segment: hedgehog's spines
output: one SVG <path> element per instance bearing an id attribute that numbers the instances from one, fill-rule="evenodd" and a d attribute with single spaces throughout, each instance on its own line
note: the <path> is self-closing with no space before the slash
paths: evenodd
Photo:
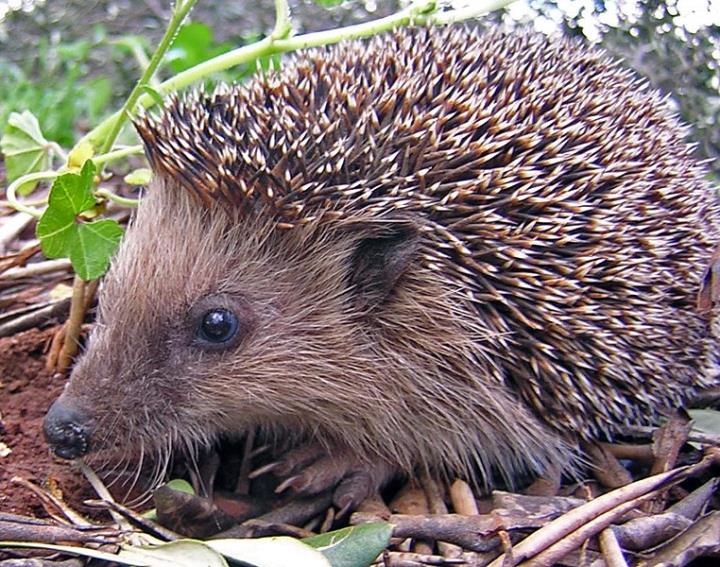
<path id="1" fill-rule="evenodd" d="M 680 400 L 693 383 L 688 358 L 705 356 L 704 345 L 683 353 L 682 334 L 702 332 L 688 328 L 674 313 L 692 309 L 680 287 L 696 282 L 707 255 L 707 241 L 716 237 L 713 196 L 682 137 L 688 132 L 668 110 L 665 99 L 601 52 L 527 33 L 512 37 L 496 30 L 481 35 L 460 27 L 441 30 L 414 29 L 310 52 L 281 71 L 243 85 L 170 97 L 162 116 L 147 115 L 136 123 L 155 174 L 194 196 L 199 203 L 251 215 L 259 210 L 280 228 L 363 219 L 367 221 L 405 216 L 415 217 L 427 240 L 421 255 L 422 268 L 458 284 L 497 339 L 504 380 L 559 429 L 568 427 L 588 436 L 612 432 L 615 423 L 640 421 L 660 404 Z M 673 378 L 666 388 L 661 383 L 663 376 Z"/>

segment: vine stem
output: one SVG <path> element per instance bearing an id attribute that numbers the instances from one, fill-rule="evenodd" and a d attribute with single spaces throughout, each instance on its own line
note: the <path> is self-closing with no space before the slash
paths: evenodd
<path id="1" fill-rule="evenodd" d="M 287 0 L 275 0 L 275 25 L 271 36 L 275 41 L 289 37 L 292 27 L 290 17 L 290 9 Z"/>
<path id="2" fill-rule="evenodd" d="M 316 47 L 336 43 L 343 40 L 360 38 L 412 24 L 423 25 L 436 24 L 443 25 L 479 16 L 508 4 L 514 0 L 477 0 L 471 7 L 435 13 L 436 0 L 417 0 L 406 8 L 386 17 L 363 23 L 330 30 L 277 39 L 273 35 L 279 32 L 285 20 L 289 27 L 289 10 L 284 0 L 275 0 L 277 22 L 273 34 L 255 43 L 237 48 L 188 69 L 161 83 L 156 90 L 162 95 L 181 89 L 206 76 L 235 66 L 253 61 L 261 57 L 312 47 Z M 89 142 L 95 147 L 107 139 L 111 128 L 117 124 L 121 126 L 126 116 L 127 103 L 122 109 L 112 115 L 83 137 L 79 143 Z M 153 97 L 145 93 L 137 97 L 137 105 L 143 108 L 149 108 L 156 102 Z"/>
<path id="3" fill-rule="evenodd" d="M 149 84 L 164 56 L 174 40 L 179 29 L 185 18 L 197 0 L 186 0 L 182 3 L 178 0 L 175 5 L 169 24 L 157 48 L 154 52 L 148 64 L 121 109 L 110 117 L 110 127 L 102 145 L 101 153 L 106 154 L 110 151 L 125 121 L 127 115 L 133 110 L 141 95 L 144 87 Z"/>
<path id="4" fill-rule="evenodd" d="M 102 189 L 97 189 L 94 193 L 95 196 L 126 206 L 131 207 L 136 207 L 139 203 L 139 199 L 127 198 L 113 193 L 107 189 L 101 188 Z"/>
<path id="5" fill-rule="evenodd" d="M 17 195 L 17 190 L 25 183 L 33 181 L 41 181 L 54 179 L 60 175 L 61 171 L 43 171 L 22 176 L 18 178 L 9 185 L 6 190 L 6 197 L 8 204 L 18 211 L 29 214 L 36 218 L 42 217 L 42 210 L 27 205 L 18 200 Z"/>
<path id="6" fill-rule="evenodd" d="M 29 203 L 20 201 L 17 196 L 17 191 L 24 183 L 35 181 L 45 181 L 54 179 L 66 172 L 62 170 L 46 170 L 48 171 L 37 172 L 19 177 L 8 186 L 6 190 L 6 200 L 7 204 L 16 210 L 22 212 L 29 214 L 36 218 L 41 218 L 43 211 L 32 206 Z M 142 154 L 143 148 L 140 144 L 119 149 L 93 157 L 92 160 L 97 165 L 103 164 L 132 155 L 137 155 Z M 128 206 L 137 206 L 137 200 L 131 199 L 126 199 L 113 195 L 111 196 L 103 194 L 102 196 Z M 33 201 L 34 204 L 42 204 L 46 201 Z"/>
<path id="7" fill-rule="evenodd" d="M 96 166 L 132 155 L 138 155 L 143 153 L 143 145 L 133 145 L 122 148 L 106 153 L 95 156 L 92 159 Z"/>

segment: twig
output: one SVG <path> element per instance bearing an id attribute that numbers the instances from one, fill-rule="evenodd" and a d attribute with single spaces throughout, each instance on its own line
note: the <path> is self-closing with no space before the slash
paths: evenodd
<path id="1" fill-rule="evenodd" d="M 525 557 L 531 557 L 526 561 L 520 563 L 520 567 L 550 567 L 555 564 L 569 553 L 585 544 L 588 539 L 606 528 L 643 503 L 662 493 L 666 487 L 661 487 L 618 505 L 608 511 L 594 517 L 560 539 L 549 545 L 547 540 L 543 541 L 544 531 L 553 526 L 549 525 L 531 535 L 513 549 L 514 558 L 513 565 L 517 565 L 520 554 L 519 550 L 521 546 Z M 523 545 L 529 539 L 539 534 L 536 543 L 543 545 L 543 550 L 539 553 L 528 556 Z M 497 560 L 489 565 L 494 566 Z M 560 517 L 557 521 L 564 519 Z"/>
<path id="2" fill-rule="evenodd" d="M 1 274 L 15 267 L 23 266 L 32 256 L 40 251 L 40 246 L 38 241 L 30 241 L 23 246 L 21 250 L 13 254 L 0 257 L 0 274 Z"/>
<path id="3" fill-rule="evenodd" d="M 47 354 L 45 367 L 47 371 L 52 372 L 57 371 L 58 374 L 63 374 L 67 367 L 61 369 L 59 361 L 66 343 L 67 330 L 72 316 L 57 331 L 53 337 L 50 347 Z M 82 314 L 80 328 L 78 334 L 78 338 L 83 329 L 82 324 L 85 314 L 90 308 L 94 299 L 99 284 L 99 280 L 93 280 L 86 284 L 82 301 Z"/>
<path id="4" fill-rule="evenodd" d="M 162 539 L 166 541 L 174 541 L 183 537 L 176 533 L 146 518 L 129 508 L 111 500 L 90 500 L 83 503 L 88 506 L 105 509 L 109 511 L 113 510 L 124 517 L 129 521 L 141 528 L 142 530 Z"/>
<path id="5" fill-rule="evenodd" d="M 627 561 L 626 561 L 621 548 L 615 535 L 611 528 L 606 528 L 600 533 L 599 540 L 600 548 L 606 563 L 607 567 L 628 567 Z"/>
<path id="6" fill-rule="evenodd" d="M 54 372 L 57 366 L 59 355 L 63 345 L 65 334 L 66 325 L 61 325 L 58 330 L 54 334 L 49 348 L 46 357 L 45 369 L 49 372 Z M 62 376 L 59 372 L 56 376 Z"/>
<path id="7" fill-rule="evenodd" d="M 10 268 L 0 275 L 0 280 L 17 280 L 59 271 L 68 271 L 71 267 L 70 259 L 54 259 L 35 263 L 22 267 Z"/>
<path id="8" fill-rule="evenodd" d="M 598 445 L 613 455 L 618 459 L 624 459 L 642 462 L 652 462 L 654 458 L 653 452 L 651 444 L 626 444 L 600 443 Z"/>
<path id="9" fill-rule="evenodd" d="M 446 505 L 438 482 L 426 473 L 422 473 L 420 479 L 421 483 L 428 499 L 429 509 L 431 514 L 447 514 L 448 510 Z M 438 548 L 443 556 L 455 558 L 462 556 L 462 549 L 456 545 L 442 541 L 437 541 Z"/>
<path id="10" fill-rule="evenodd" d="M 374 565 L 386 565 L 390 567 L 406 567 L 435 566 L 467 565 L 466 561 L 462 558 L 448 558 L 441 556 L 408 552 L 386 551 L 383 555 L 383 562 Z"/>
<path id="11" fill-rule="evenodd" d="M 464 480 L 456 479 L 449 488 L 450 497 L 454 511 L 459 514 L 468 515 L 478 515 L 479 511 L 475 497 L 469 485 Z"/>
<path id="12" fill-rule="evenodd" d="M 103 483 L 92 469 L 81 459 L 77 459 L 76 462 L 84 476 L 101 499 L 106 502 L 115 503 L 114 499 Z M 116 523 L 120 526 L 121 530 L 130 533 L 134 531 L 131 524 L 127 521 L 125 517 L 110 506 L 108 510 Z"/>
<path id="13" fill-rule="evenodd" d="M 611 522 L 622 516 L 619 511 L 625 512 L 632 509 L 638 502 L 647 499 L 649 494 L 654 497 L 656 491 L 665 489 L 710 466 L 715 460 L 714 454 L 708 454 L 702 461 L 693 466 L 680 468 L 643 479 L 605 494 L 565 514 L 529 536 L 513 548 L 513 559 L 510 565 L 516 565 L 526 559 L 537 556 L 571 533 L 583 531 L 589 537 L 607 525 L 603 523 L 604 519 L 612 516 Z M 500 567 L 505 565 L 505 557 L 501 556 L 491 563 L 489 567 Z M 596 532 L 586 529 L 591 523 Z M 633 502 L 632 506 L 625 506 L 629 502 Z M 563 554 L 571 550 L 566 548 Z"/>
<path id="14" fill-rule="evenodd" d="M 62 543 L 73 542 L 80 543 L 113 544 L 118 542 L 120 533 L 115 529 L 103 526 L 93 526 L 88 529 L 84 529 L 76 526 L 58 525 L 47 523 L 37 523 L 29 521 L 0 519 L 0 541 L 15 541 L 45 543 Z M 35 565 L 22 559 L 20 563 L 14 565 Z M 6 565 L 4 561 L 0 564 Z"/>
<path id="15" fill-rule="evenodd" d="M 386 521 L 393 525 L 393 537 L 436 540 L 450 542 L 469 550 L 483 552 L 493 550 L 500 545 L 498 532 L 502 530 L 506 531 L 536 529 L 546 525 L 560 515 L 552 512 L 533 514 L 484 514 L 473 516 L 467 516 L 456 514 L 444 514 L 414 515 L 394 514 Z M 349 522 L 353 525 L 378 521 L 377 516 L 354 512 Z"/>
<path id="16" fill-rule="evenodd" d="M 33 306 L 31 312 L 24 315 L 19 315 L 4 323 L 0 324 L 0 337 L 9 336 L 30 328 L 38 326 L 55 317 L 62 317 L 66 313 L 70 303 L 70 299 L 65 299 L 54 302 L 41 305 L 41 307 Z M 4 318 L 12 314 L 4 314 Z"/>
<path id="17" fill-rule="evenodd" d="M 19 477 L 13 477 L 10 481 L 14 484 L 20 485 L 31 491 L 37 497 L 41 500 L 46 511 L 53 517 L 59 521 L 63 520 L 52 513 L 54 509 L 62 513 L 66 519 L 76 526 L 91 526 L 93 525 L 51 493 L 42 489 L 26 479 Z"/>
<path id="18" fill-rule="evenodd" d="M 11 216 L 13 217 L 6 219 L 0 227 L 0 253 L 3 253 L 9 243 L 32 221 L 34 217 L 25 213 L 17 213 Z"/>
<path id="19" fill-rule="evenodd" d="M 598 481 L 605 487 L 610 488 L 618 488 L 630 484 L 633 480 L 632 475 L 627 471 L 613 454 L 604 445 L 600 445 L 593 443 L 582 443 L 583 450 L 590 458 L 593 474 Z"/>

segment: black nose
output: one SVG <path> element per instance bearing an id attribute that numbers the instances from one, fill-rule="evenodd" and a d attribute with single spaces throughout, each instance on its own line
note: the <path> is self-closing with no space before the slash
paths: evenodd
<path id="1" fill-rule="evenodd" d="M 58 457 L 68 459 L 74 459 L 85 455 L 90 450 L 90 430 L 85 417 L 82 413 L 67 403 L 60 397 L 53 403 L 45 417 L 43 427 L 46 440 Z"/>

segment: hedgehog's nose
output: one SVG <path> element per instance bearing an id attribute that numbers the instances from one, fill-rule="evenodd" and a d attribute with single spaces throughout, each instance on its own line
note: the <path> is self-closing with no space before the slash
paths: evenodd
<path id="1" fill-rule="evenodd" d="M 58 457 L 68 459 L 75 459 L 88 453 L 89 449 L 90 428 L 84 415 L 70 404 L 66 403 L 62 396 L 52 404 L 45 417 L 43 427 L 46 440 Z"/>

